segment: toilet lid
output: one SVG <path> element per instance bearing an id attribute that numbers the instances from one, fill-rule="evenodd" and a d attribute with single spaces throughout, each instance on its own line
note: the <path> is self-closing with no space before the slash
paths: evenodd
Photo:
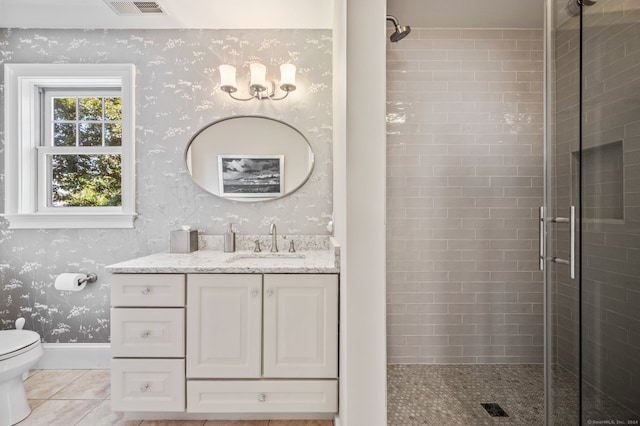
<path id="1" fill-rule="evenodd" d="M 9 358 L 14 356 L 30 346 L 40 344 L 40 337 L 38 333 L 28 330 L 2 330 L 0 333 L 0 360 Z"/>

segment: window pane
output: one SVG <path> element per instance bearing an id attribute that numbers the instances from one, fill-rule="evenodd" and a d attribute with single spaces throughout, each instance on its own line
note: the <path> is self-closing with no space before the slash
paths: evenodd
<path id="1" fill-rule="evenodd" d="M 105 98 L 104 103 L 105 101 L 105 120 L 112 121 L 122 121 L 122 99 L 119 97 L 115 97 L 113 98 Z"/>
<path id="2" fill-rule="evenodd" d="M 122 146 L 122 123 L 106 123 L 105 126 L 105 146 Z"/>
<path id="3" fill-rule="evenodd" d="M 61 120 L 70 121 L 76 120 L 76 98 L 53 98 L 53 112 L 54 120 L 59 121 Z"/>
<path id="4" fill-rule="evenodd" d="M 80 134 L 79 135 L 79 146 L 102 146 L 102 124 L 80 124 L 79 127 Z"/>
<path id="5" fill-rule="evenodd" d="M 79 98 L 79 120 L 83 121 L 94 120 L 102 120 L 102 98 Z"/>
<path id="6" fill-rule="evenodd" d="M 76 146 L 76 125 L 72 123 L 53 123 L 53 146 Z"/>
<path id="7" fill-rule="evenodd" d="M 122 206 L 121 194 L 121 156 L 117 154 L 105 154 L 103 155 L 52 155 L 51 162 L 52 175 L 51 184 L 51 206 L 56 207 L 81 206 Z"/>

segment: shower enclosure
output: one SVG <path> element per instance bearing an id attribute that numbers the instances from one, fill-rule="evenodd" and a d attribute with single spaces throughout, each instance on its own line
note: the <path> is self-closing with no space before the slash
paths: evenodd
<path id="1" fill-rule="evenodd" d="M 548 0 L 546 12 L 546 80 L 545 205 L 541 212 L 541 265 L 545 272 L 545 368 L 547 425 L 637 424 L 640 419 L 640 2 L 628 0 Z"/>

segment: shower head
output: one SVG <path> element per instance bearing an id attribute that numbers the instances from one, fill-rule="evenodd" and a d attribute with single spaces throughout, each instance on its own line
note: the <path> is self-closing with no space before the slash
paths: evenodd
<path id="1" fill-rule="evenodd" d="M 410 26 L 401 26 L 398 21 L 396 17 L 392 15 L 386 15 L 386 19 L 394 24 L 395 29 L 394 33 L 391 34 L 390 38 L 391 42 L 397 42 L 406 37 L 411 31 Z"/>
<path id="2" fill-rule="evenodd" d="M 596 1 L 594 0 L 569 0 L 566 5 L 565 8 L 566 11 L 569 16 L 572 16 L 580 13 L 581 6 L 590 6 L 596 3 Z"/>

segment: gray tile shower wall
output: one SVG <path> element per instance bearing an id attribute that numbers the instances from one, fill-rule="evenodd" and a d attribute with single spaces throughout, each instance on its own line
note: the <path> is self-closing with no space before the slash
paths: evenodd
<path id="1" fill-rule="evenodd" d="M 543 30 L 479 29 L 415 29 L 409 37 L 388 47 L 387 110 L 388 135 L 387 192 L 387 285 L 388 363 L 538 363 L 543 361 L 543 292 L 542 275 L 537 269 L 537 207 L 542 205 L 543 187 Z"/>
<path id="2" fill-rule="evenodd" d="M 0 29 L 0 106 L 4 103 L 3 63 L 133 63 L 136 67 L 136 125 L 137 219 L 133 230 L 82 229 L 78 230 L 8 230 L 4 219 L 0 223 L 0 328 L 11 328 L 16 317 L 25 316 L 28 328 L 38 331 L 46 342 L 107 342 L 109 338 L 109 275 L 104 272 L 105 265 L 169 249 L 169 231 L 186 224 L 211 234 L 223 234 L 229 221 L 235 223 L 239 234 L 267 234 L 271 222 L 277 222 L 279 234 L 324 235 L 332 212 L 332 44 L 331 30 L 48 30 Z M 300 130 L 309 139 L 315 154 L 315 167 L 310 180 L 298 192 L 279 200 L 261 203 L 245 203 L 223 200 L 201 190 L 191 179 L 184 164 L 184 150 L 191 136 L 204 125 L 221 118 L 236 115 L 262 115 L 283 120 Z M 268 76 L 276 77 L 278 64 L 290 61 L 298 66 L 298 90 L 281 102 L 236 102 L 218 90 L 218 64 L 227 63 L 237 66 L 239 84 L 245 80 L 248 63 L 257 59 L 268 67 Z M 60 273 L 73 271 L 97 272 L 99 280 L 79 293 L 63 294 L 53 289 L 54 278 Z M 4 144 L 4 122 L 0 113 L 0 141 Z M 3 176 L 4 160 L 0 157 L 0 181 Z M 0 192 L 0 205 L 4 199 L 4 192 Z"/>

